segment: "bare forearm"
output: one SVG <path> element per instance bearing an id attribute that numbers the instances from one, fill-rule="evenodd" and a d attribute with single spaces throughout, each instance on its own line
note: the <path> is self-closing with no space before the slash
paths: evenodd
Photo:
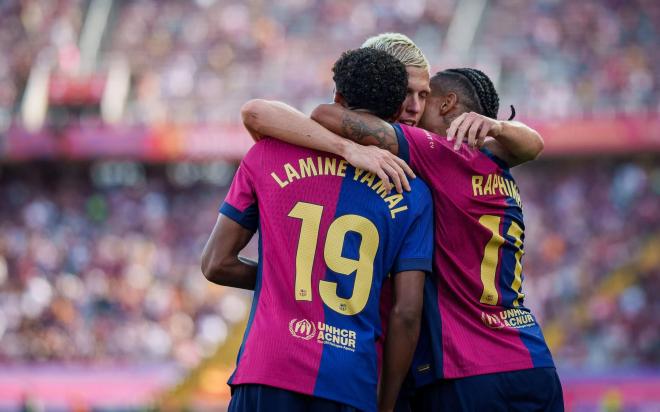
<path id="1" fill-rule="evenodd" d="M 364 145 L 373 145 L 389 151 L 394 154 L 398 154 L 398 143 L 393 127 L 387 122 L 369 113 L 347 109 L 335 103 L 336 104 L 323 104 L 318 106 L 312 113 L 311 117 L 323 126 L 327 128 L 331 131 L 354 142 Z"/>
<path id="2" fill-rule="evenodd" d="M 253 137 L 257 140 L 264 136 L 269 136 L 292 144 L 335 154 L 347 160 L 351 165 L 374 173 L 389 186 L 391 180 L 399 193 L 410 188 L 407 176 L 414 177 L 414 173 L 404 161 L 395 156 L 398 151 L 395 132 L 391 125 L 371 115 L 351 112 L 336 105 L 321 105 L 314 112 L 329 122 L 330 130 L 284 103 L 257 99 L 250 101 L 243 106 L 242 113 L 244 124 Z M 343 130 L 346 137 L 365 145 L 369 144 L 387 148 L 390 152 L 374 147 L 363 147 L 330 131 Z M 383 140 L 384 144 L 377 144 L 375 140 L 368 140 L 368 135 Z M 340 122 L 338 126 L 333 122 Z"/>
<path id="3" fill-rule="evenodd" d="M 344 157 L 352 144 L 319 124 L 292 107 L 281 102 L 256 99 L 248 102 L 243 106 L 241 111 L 244 124 L 254 137 L 269 136 L 293 144 L 313 149 L 329 152 Z"/>
<path id="4" fill-rule="evenodd" d="M 397 315 L 396 310 L 391 314 L 384 350 L 384 361 L 379 402 L 379 406 L 381 410 L 390 410 L 394 408 L 400 389 L 411 363 L 417 343 L 420 329 L 420 319 L 412 319 Z"/>
<path id="5" fill-rule="evenodd" d="M 500 147 L 491 143 L 492 151 L 508 163 L 512 167 L 537 158 L 544 148 L 544 143 L 540 134 L 533 129 L 522 123 L 514 121 L 501 121 L 502 127 L 500 133 L 493 139 Z M 488 148 L 488 141 L 486 143 Z"/>

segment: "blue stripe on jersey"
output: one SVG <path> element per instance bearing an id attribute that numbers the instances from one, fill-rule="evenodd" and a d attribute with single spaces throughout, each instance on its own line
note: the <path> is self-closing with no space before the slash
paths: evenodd
<path id="1" fill-rule="evenodd" d="M 521 299 L 519 309 L 528 312 L 535 320 L 533 326 L 518 328 L 520 339 L 528 350 L 534 367 L 550 367 L 555 365 L 542 333 L 542 331 L 535 318 L 528 309 L 524 307 L 524 301 Z M 505 243 L 502 248 L 501 257 L 500 282 L 499 282 L 502 301 L 502 305 L 506 308 L 513 308 L 513 301 L 517 296 L 517 291 L 512 290 L 511 285 L 515 276 L 515 248 L 505 246 L 509 243 Z M 503 230 L 504 236 L 508 242 L 516 242 L 513 238 L 507 234 L 512 222 L 511 216 L 520 213 L 520 209 L 516 204 L 514 200 L 509 198 L 507 202 L 510 206 L 506 211 L 503 224 Z M 525 277 L 521 274 L 522 281 L 520 289 L 522 290 L 522 286 Z M 505 177 L 513 179 L 510 175 Z"/>
<path id="2" fill-rule="evenodd" d="M 506 196 L 506 203 L 510 206 L 506 211 L 506 215 L 515 220 L 520 226 L 524 233 L 525 226 L 524 225 L 524 220 L 522 211 L 522 207 L 518 206 L 518 205 L 513 197 Z M 509 179 L 511 182 L 515 183 L 515 179 L 508 168 L 506 169 L 502 169 L 502 175 L 505 179 Z"/>
<path id="3" fill-rule="evenodd" d="M 430 329 L 431 342 L 438 343 L 433 345 L 433 357 L 435 368 L 434 372 L 437 379 L 441 379 L 444 375 L 443 365 L 444 365 L 443 357 L 442 332 L 442 317 L 439 309 L 438 290 L 438 275 L 434 274 L 427 276 L 424 291 L 424 316 Z"/>
<path id="4" fill-rule="evenodd" d="M 503 237 L 507 240 L 502 246 L 500 259 L 501 263 L 499 281 L 499 287 L 501 298 L 501 305 L 506 308 L 513 308 L 513 302 L 518 296 L 517 291 L 514 291 L 511 287 L 515 278 L 516 256 L 517 249 L 514 247 L 515 243 L 515 239 L 507 234 L 512 224 L 512 221 L 506 213 L 503 219 L 502 231 Z"/>
<path id="5" fill-rule="evenodd" d="M 412 372 L 416 388 L 426 385 L 443 378 L 443 356 L 442 335 L 442 320 L 438 304 L 438 278 L 434 272 L 426 276 L 424 288 L 423 318 L 421 326 L 419 342 L 412 362 L 413 368 Z M 427 364 L 430 369 L 426 369 Z"/>
<path id="6" fill-rule="evenodd" d="M 258 244 L 258 262 L 256 283 L 249 318 L 246 327 L 241 345 L 237 356 L 237 360 L 236 364 L 238 365 L 242 356 L 245 344 L 249 335 L 256 311 L 257 306 L 261 290 L 262 282 L 262 270 L 263 266 L 262 251 L 262 239 L 259 235 Z M 235 374 L 238 368 L 236 368 L 227 382 L 231 385 Z"/>
<path id="7" fill-rule="evenodd" d="M 220 208 L 219 212 L 227 216 L 245 228 L 252 231 L 256 231 L 259 223 L 259 216 L 257 202 L 248 207 L 242 212 L 227 202 L 223 202 Z"/>
<path id="8" fill-rule="evenodd" d="M 484 147 L 480 149 L 480 151 L 485 154 L 494 162 L 501 168 L 508 172 L 510 166 L 503 160 L 498 157 L 489 150 Z"/>
<path id="9" fill-rule="evenodd" d="M 409 144 L 399 124 L 392 124 L 396 134 L 398 145 L 398 157 L 402 158 L 406 163 L 410 163 L 410 153 Z"/>
<path id="10" fill-rule="evenodd" d="M 365 309 L 359 315 L 361 319 L 357 322 L 356 315 L 343 315 L 324 305 L 325 324 L 338 328 L 357 332 L 355 352 L 340 347 L 324 344 L 314 392 L 315 396 L 333 399 L 365 410 L 376 410 L 377 372 L 377 360 L 374 335 L 380 335 L 379 302 L 381 293 L 370 293 Z M 372 221 L 379 229 L 380 241 L 374 264 L 372 286 L 382 284 L 383 279 L 375 278 L 384 272 L 381 264 L 383 253 L 383 238 L 388 233 L 381 233 L 377 218 L 365 215 L 365 211 L 375 214 L 380 210 L 375 203 L 372 207 L 365 207 L 370 201 L 383 203 L 381 198 L 365 191 L 362 183 L 353 180 L 355 169 L 349 166 L 341 188 L 334 218 L 348 214 L 354 214 L 363 216 Z M 353 294 L 355 279 L 355 271 L 351 274 L 340 274 L 328 269 L 324 280 L 338 283 L 337 294 L 341 297 L 348 298 Z M 349 231 L 345 237 L 341 255 L 354 260 L 358 258 L 361 235 Z M 337 380 L 346 379 L 348 374 L 354 378 L 350 384 L 338 385 Z M 375 333 L 369 330 L 369 325 L 375 325 L 378 329 Z M 365 329 L 357 330 L 361 326 Z"/>
<path id="11" fill-rule="evenodd" d="M 520 337 L 522 341 L 529 351 L 532 361 L 534 367 L 550 367 L 554 366 L 552 356 L 546 343 L 541 329 L 535 317 L 535 325 L 531 327 L 519 329 Z"/>

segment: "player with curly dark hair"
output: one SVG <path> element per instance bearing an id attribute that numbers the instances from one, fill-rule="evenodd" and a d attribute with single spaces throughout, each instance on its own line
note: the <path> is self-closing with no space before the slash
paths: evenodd
<path id="1" fill-rule="evenodd" d="M 253 102 L 245 105 L 242 112 L 244 119 L 254 120 L 250 131 L 259 140 L 244 157 L 220 211 L 220 215 L 203 252 L 202 271 L 209 281 L 223 285 L 255 290 L 254 301 L 236 369 L 229 382 L 232 387 L 231 412 L 290 411 L 376 411 L 379 393 L 383 409 L 391 409 L 410 366 L 421 323 L 425 274 L 431 271 L 433 241 L 432 204 L 429 189 L 420 179 L 411 182 L 411 192 L 390 195 L 387 174 L 378 175 L 350 166 L 348 160 L 324 152 L 297 147 L 271 138 L 261 138 L 265 115 L 256 115 L 249 109 Z M 367 48 L 345 52 L 334 66 L 335 100 L 343 106 L 359 110 L 382 120 L 396 119 L 407 93 L 407 74 L 404 64 L 384 51 Z M 380 383 L 378 345 L 383 339 L 379 296 L 386 283 L 395 301 L 387 325 Z M 250 262 L 237 256 L 258 229 L 260 234 L 259 263 Z M 302 136 L 326 136 L 330 132 L 314 122 L 295 131 Z M 398 159 L 386 166 L 391 171 L 402 161 Z"/>
<path id="2" fill-rule="evenodd" d="M 347 107 L 353 109 L 364 109 L 381 118 L 388 120 L 393 120 L 397 118 L 401 108 L 401 102 L 405 99 L 408 83 L 407 73 L 404 64 L 386 52 L 370 48 L 362 48 L 344 52 L 334 65 L 332 70 L 336 88 L 336 102 L 344 102 Z"/>

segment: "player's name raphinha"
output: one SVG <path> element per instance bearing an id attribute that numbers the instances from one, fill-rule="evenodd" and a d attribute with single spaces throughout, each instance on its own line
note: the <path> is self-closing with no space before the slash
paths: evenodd
<path id="1" fill-rule="evenodd" d="M 522 207 L 521 200 L 518 188 L 514 181 L 497 174 L 489 174 L 485 176 L 481 175 L 472 175 L 472 182 L 473 196 L 486 196 L 499 194 L 509 196 L 515 200 L 519 207 Z"/>
<path id="2" fill-rule="evenodd" d="M 339 160 L 336 158 L 319 156 L 315 159 L 311 157 L 298 159 L 298 162 L 285 163 L 283 167 L 286 178 L 284 179 L 274 171 L 269 174 L 282 189 L 294 181 L 316 176 L 332 176 L 345 177 L 348 163 L 344 160 Z M 400 193 L 389 195 L 382 180 L 377 178 L 375 174 L 358 168 L 356 168 L 353 176 L 353 180 L 365 184 L 379 195 L 387 205 L 390 211 L 391 218 L 394 219 L 398 213 L 409 209 L 407 205 L 397 206 L 405 199 Z"/>

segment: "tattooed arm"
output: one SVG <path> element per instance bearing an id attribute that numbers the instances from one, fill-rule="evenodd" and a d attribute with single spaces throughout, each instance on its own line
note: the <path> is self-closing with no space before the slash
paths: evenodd
<path id="1" fill-rule="evenodd" d="M 351 165 L 374 173 L 391 188 L 390 179 L 400 194 L 403 189 L 411 190 L 406 175 L 416 177 L 409 166 L 401 159 L 389 152 L 374 146 L 362 146 L 339 136 L 297 110 L 281 102 L 256 99 L 244 104 L 241 110 L 243 121 L 246 128 L 256 141 L 266 136 L 304 147 L 333 153 L 346 159 Z M 359 123 L 347 121 L 346 130 L 354 128 L 361 130 L 365 144 L 372 140 L 369 136 L 373 134 L 385 139 L 386 135 L 385 129 L 372 131 L 370 123 L 363 126 Z M 378 125 L 384 125 L 391 130 L 392 140 L 396 145 L 396 136 L 393 128 L 387 122 L 379 121 Z M 354 113 L 358 121 L 364 116 L 378 120 L 375 116 L 364 113 Z M 347 116 L 353 113 L 345 109 Z"/>
<path id="2" fill-rule="evenodd" d="M 396 134 L 392 126 L 387 122 L 367 113 L 349 110 L 336 103 L 319 105 L 312 113 L 311 118 L 334 133 L 360 144 L 368 146 L 373 145 L 389 151 L 394 154 L 398 154 L 398 144 Z"/>

